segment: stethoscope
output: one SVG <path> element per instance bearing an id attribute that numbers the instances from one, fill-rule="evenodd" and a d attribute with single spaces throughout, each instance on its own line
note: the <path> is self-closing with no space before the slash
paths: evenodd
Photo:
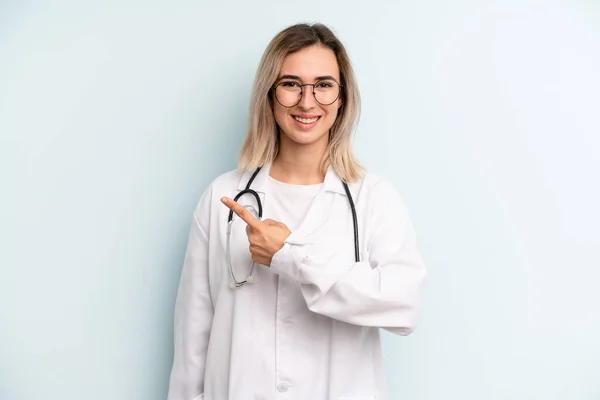
<path id="1" fill-rule="evenodd" d="M 249 272 L 244 280 L 237 280 L 233 271 L 233 267 L 231 261 L 231 236 L 234 211 L 230 210 L 228 218 L 227 237 L 227 254 L 226 254 L 230 275 L 231 277 L 230 288 L 234 289 L 242 286 L 247 283 L 252 283 L 254 280 L 253 274 L 255 266 L 254 260 L 251 262 L 251 266 Z M 354 240 L 355 258 L 356 262 L 360 262 L 359 251 L 358 225 L 356 212 L 352 196 L 346 182 L 342 181 L 345 191 L 346 192 L 352 213 L 354 233 Z M 255 198 L 258 206 L 257 214 L 259 219 L 262 220 L 263 214 L 262 202 L 257 192 L 250 188 L 252 183 L 256 177 L 261 168 L 259 167 L 252 175 L 247 184 L 245 189 L 241 191 L 235 196 L 234 201 L 238 201 L 243 195 L 250 194 Z"/>

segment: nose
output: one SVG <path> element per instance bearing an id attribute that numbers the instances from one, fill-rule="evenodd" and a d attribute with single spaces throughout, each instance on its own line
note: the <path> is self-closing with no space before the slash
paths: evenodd
<path id="1" fill-rule="evenodd" d="M 316 100 L 314 97 L 314 86 L 307 84 L 302 86 L 302 94 L 300 102 L 298 103 L 298 107 L 302 109 L 307 110 L 314 108 L 316 105 Z"/>

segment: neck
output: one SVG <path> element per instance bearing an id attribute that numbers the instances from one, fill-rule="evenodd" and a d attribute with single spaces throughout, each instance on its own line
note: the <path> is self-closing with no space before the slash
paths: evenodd
<path id="1" fill-rule="evenodd" d="M 328 135 L 324 135 L 324 139 L 317 142 L 306 145 L 296 143 L 288 139 L 285 135 L 281 135 L 278 154 L 271 165 L 270 176 L 279 181 L 286 183 L 302 185 L 308 185 L 322 183 L 324 180 L 324 174 L 321 169 L 321 161 L 327 149 L 328 141 Z"/>

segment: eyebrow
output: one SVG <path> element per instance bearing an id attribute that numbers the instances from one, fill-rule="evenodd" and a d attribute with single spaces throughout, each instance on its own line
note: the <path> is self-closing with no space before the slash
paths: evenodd
<path id="1" fill-rule="evenodd" d="M 297 81 L 302 81 L 302 80 L 299 76 L 291 75 L 282 75 L 278 80 L 288 79 L 299 80 Z M 328 75 L 325 76 L 320 76 L 315 78 L 314 81 L 324 80 L 328 79 L 336 81 L 338 80 L 332 76 Z"/>

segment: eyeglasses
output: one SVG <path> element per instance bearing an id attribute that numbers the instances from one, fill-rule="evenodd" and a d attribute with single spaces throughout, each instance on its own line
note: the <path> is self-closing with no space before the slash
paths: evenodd
<path id="1" fill-rule="evenodd" d="M 284 107 L 289 108 L 293 107 L 300 103 L 304 92 L 303 87 L 306 86 L 312 86 L 312 92 L 316 101 L 320 104 L 325 106 L 333 104 L 339 97 L 342 85 L 332 79 L 326 79 L 320 80 L 312 84 L 302 84 L 295 80 L 286 79 L 276 84 L 272 89 L 274 92 L 276 100 Z"/>

